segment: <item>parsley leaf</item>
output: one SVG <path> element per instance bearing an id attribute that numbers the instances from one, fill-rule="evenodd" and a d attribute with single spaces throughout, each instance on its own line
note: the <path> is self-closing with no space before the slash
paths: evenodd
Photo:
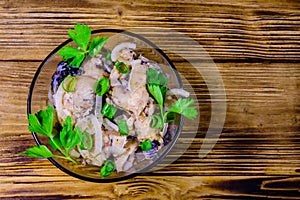
<path id="1" fill-rule="evenodd" d="M 168 81 L 167 77 L 162 73 L 160 73 L 156 70 L 154 69 L 150 69 L 146 71 L 147 79 L 147 88 L 149 92 L 154 98 L 159 105 L 160 107 L 160 116 L 158 115 L 154 115 L 152 116 L 151 127 L 154 128 L 158 128 L 162 129 L 163 128 L 163 124 L 175 120 L 175 117 L 174 113 L 177 113 L 182 115 L 187 118 L 191 119 L 195 119 L 197 117 L 198 113 L 196 107 L 191 107 L 191 106 L 194 102 L 194 100 L 190 98 L 179 98 L 175 103 L 170 109 L 169 111 L 165 112 L 164 109 L 164 102 L 167 91 L 167 87 Z"/>
<path id="2" fill-rule="evenodd" d="M 25 151 L 25 153 L 23 152 L 18 153 L 25 156 L 26 156 L 38 158 L 49 158 L 54 156 L 54 154 L 44 145 L 39 145 L 41 146 L 36 146 L 29 148 Z"/>
<path id="3" fill-rule="evenodd" d="M 100 52 L 105 43 L 105 42 L 110 38 L 106 37 L 101 38 L 98 36 L 94 38 L 93 39 L 89 47 L 89 54 L 92 58 L 93 57 Z"/>
<path id="4" fill-rule="evenodd" d="M 75 33 L 73 30 L 69 29 L 68 33 L 69 33 L 70 38 L 72 38 L 75 43 L 84 51 L 86 51 L 91 37 L 91 30 L 87 25 L 81 24 L 76 24 L 74 27 Z"/>
<path id="5" fill-rule="evenodd" d="M 157 102 L 161 107 L 163 106 L 166 93 L 167 90 L 166 87 L 168 83 L 168 79 L 165 77 L 163 73 L 159 73 L 157 70 L 153 69 L 149 69 L 146 73 L 147 79 L 147 86 L 148 90 L 153 97 L 154 97 Z"/>
<path id="6" fill-rule="evenodd" d="M 61 55 L 64 61 L 68 61 L 69 65 L 74 67 L 79 68 L 88 53 L 91 57 L 93 57 L 98 53 L 100 52 L 104 44 L 109 38 L 107 37 L 101 38 L 98 36 L 94 38 L 93 39 L 90 45 L 89 45 L 91 37 L 91 30 L 87 25 L 81 24 L 78 24 L 74 25 L 74 30 L 70 29 L 69 28 L 68 34 L 69 32 L 69 37 L 77 44 L 79 48 L 77 48 L 70 46 L 66 46 L 57 52 L 60 56 Z"/>
<path id="7" fill-rule="evenodd" d="M 75 66 L 75 67 L 79 68 L 81 64 L 85 57 L 85 53 L 82 51 L 76 48 L 69 46 L 65 46 L 67 47 L 63 47 L 60 51 L 59 49 L 58 54 L 62 56 L 64 61 L 70 61 L 69 65 L 71 66 Z"/>
<path id="8" fill-rule="evenodd" d="M 164 102 L 167 90 L 168 79 L 167 78 L 163 73 L 159 73 L 157 70 L 153 69 L 150 68 L 146 73 L 147 81 L 147 88 L 149 92 L 154 98 L 159 105 L 161 114 L 161 116 L 159 119 L 157 116 L 153 116 L 152 121 L 152 126 L 156 128 L 162 128 L 163 124 L 163 120 L 164 108 Z"/>
<path id="9" fill-rule="evenodd" d="M 164 101 L 162 93 L 160 88 L 159 85 L 153 84 L 148 84 L 147 86 L 148 90 L 150 93 L 154 98 L 160 106 L 163 106 Z"/>
<path id="10" fill-rule="evenodd" d="M 167 77 L 165 77 L 163 73 L 159 73 L 157 70 L 149 68 L 151 69 L 147 70 L 146 74 L 147 78 L 147 84 L 153 84 L 160 85 L 162 87 L 166 87 L 168 83 L 168 81 Z"/>
<path id="11" fill-rule="evenodd" d="M 79 143 L 81 139 L 81 134 L 80 136 L 81 130 L 79 130 L 79 127 L 75 127 L 75 129 L 73 129 L 72 118 L 69 116 L 64 120 L 63 127 L 60 133 L 60 139 L 61 145 L 65 148 L 67 155 L 69 151 L 69 150 L 75 147 Z"/>
<path id="12" fill-rule="evenodd" d="M 163 104 L 165 97 L 167 89 L 166 87 L 168 83 L 168 80 L 163 73 L 159 73 L 157 70 L 153 69 L 150 68 L 146 73 L 147 81 L 147 86 L 148 90 L 152 96 L 153 96 L 160 106 L 163 106 Z"/>
<path id="13" fill-rule="evenodd" d="M 166 116 L 170 113 L 174 112 L 180 114 L 181 114 L 185 117 L 191 119 L 195 119 L 197 117 L 198 113 L 196 109 L 196 107 L 190 107 L 190 105 L 194 103 L 194 100 L 190 98 L 179 98 L 176 102 L 170 109 L 169 111 L 165 113 L 165 117 Z"/>
<path id="14" fill-rule="evenodd" d="M 74 159 L 69 156 L 69 151 L 77 145 L 82 143 L 86 144 L 86 136 L 88 139 L 88 147 L 86 148 L 81 146 L 80 148 L 90 149 L 92 144 L 92 137 L 87 136 L 83 134 L 79 127 L 73 128 L 72 120 L 70 116 L 66 117 L 63 123 L 63 127 L 59 134 L 53 136 L 52 132 L 53 128 L 54 109 L 49 105 L 46 110 L 42 110 L 35 114 L 29 114 L 28 118 L 29 124 L 28 129 L 33 132 L 49 137 L 48 141 L 50 145 L 54 151 L 56 150 L 60 151 L 63 156 L 53 154 L 46 146 L 42 145 L 34 147 L 28 149 L 24 152 L 20 152 L 21 155 L 42 158 L 56 157 L 57 158 L 67 159 L 77 165 L 77 163 Z"/>
<path id="15" fill-rule="evenodd" d="M 69 60 L 75 57 L 79 57 L 82 53 L 83 54 L 85 53 L 80 50 L 76 48 L 70 46 L 66 46 L 64 47 L 60 50 L 59 49 L 58 53 L 63 56 L 64 60 Z"/>
<path id="16" fill-rule="evenodd" d="M 46 110 L 42 110 L 35 114 L 29 114 L 28 119 L 29 125 L 28 127 L 29 131 L 37 133 L 50 137 L 52 137 L 53 121 L 53 117 L 54 109 L 50 106 L 48 106 Z"/>
<path id="17" fill-rule="evenodd" d="M 62 145 L 60 141 L 59 134 L 56 135 L 51 139 L 48 140 L 48 144 L 49 143 L 51 147 L 54 151 L 57 150 L 57 149 L 62 147 Z"/>
<path id="18" fill-rule="evenodd" d="M 85 57 L 85 54 L 79 54 L 81 55 L 76 55 L 72 61 L 71 61 L 69 65 L 72 66 L 76 66 L 76 68 L 79 68 Z"/>

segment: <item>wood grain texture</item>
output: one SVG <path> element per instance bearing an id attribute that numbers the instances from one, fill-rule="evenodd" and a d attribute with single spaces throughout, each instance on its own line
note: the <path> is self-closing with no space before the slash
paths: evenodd
<path id="1" fill-rule="evenodd" d="M 134 1 L 65 0 L 45 1 L 30 0 L 26 1 L 0 0 L 0 141 L 0 198 L 5 199 L 174 199 L 299 199 L 300 195 L 300 66 L 300 1 L 285 0 L 257 1 L 246 0 L 204 1 L 200 0 Z M 48 160 L 24 158 L 16 153 L 34 145 L 34 140 L 27 130 L 26 103 L 28 90 L 36 69 L 52 49 L 67 39 L 67 31 L 76 23 L 87 23 L 94 29 L 111 28 L 128 29 L 142 27 L 169 28 L 186 34 L 201 44 L 214 60 L 222 76 L 226 92 L 227 113 L 222 135 L 212 151 L 204 159 L 199 159 L 198 154 L 210 121 L 210 98 L 204 81 L 176 57 L 170 56 L 177 68 L 191 84 L 199 100 L 201 115 L 201 123 L 195 138 L 188 137 L 190 133 L 185 133 L 186 137 L 179 139 L 177 150 L 169 155 L 174 157 L 186 143 L 192 143 L 187 151 L 177 160 L 166 168 L 158 170 L 120 182 L 103 184 L 86 182 L 69 176 L 58 170 Z M 197 58 L 192 49 L 188 52 L 181 52 L 192 58 Z M 180 45 L 180 40 L 166 45 L 171 48 Z"/>

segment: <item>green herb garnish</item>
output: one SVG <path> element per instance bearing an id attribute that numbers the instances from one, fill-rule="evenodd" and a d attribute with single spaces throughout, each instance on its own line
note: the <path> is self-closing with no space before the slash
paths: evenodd
<path id="1" fill-rule="evenodd" d="M 174 113 L 182 114 L 185 117 L 190 119 L 194 119 L 197 117 L 198 113 L 196 109 L 196 107 L 189 107 L 194 103 L 194 99 L 188 98 L 179 98 L 175 103 L 164 115 L 164 119 L 166 119 L 169 114 Z"/>
<path id="2" fill-rule="evenodd" d="M 120 73 L 125 74 L 129 72 L 129 67 L 123 62 L 117 62 L 115 66 L 116 66 L 116 68 Z"/>
<path id="3" fill-rule="evenodd" d="M 111 53 L 112 52 L 108 51 L 105 57 L 106 57 L 106 59 L 111 61 Z"/>
<path id="4" fill-rule="evenodd" d="M 140 143 L 140 148 L 141 146 L 142 151 L 147 151 L 151 149 L 152 149 L 152 143 L 150 139 L 145 140 L 144 142 Z"/>
<path id="5" fill-rule="evenodd" d="M 149 68 L 146 73 L 147 79 L 147 83 L 151 84 L 155 84 L 165 86 L 167 86 L 168 82 L 168 80 L 164 75 L 163 73 L 157 72 L 159 71 L 151 68 Z"/>
<path id="6" fill-rule="evenodd" d="M 176 120 L 176 116 L 174 112 L 169 112 L 166 116 L 166 121 L 167 123 L 172 122 Z"/>
<path id="7" fill-rule="evenodd" d="M 151 123 L 151 127 L 154 128 L 158 128 L 162 129 L 163 128 L 163 124 L 167 122 L 174 121 L 175 117 L 174 113 L 182 114 L 185 118 L 186 117 L 190 119 L 195 119 L 198 114 L 196 107 L 190 107 L 194 102 L 194 100 L 190 98 L 179 98 L 171 108 L 166 113 L 164 110 L 164 103 L 167 90 L 168 79 L 164 75 L 163 73 L 159 73 L 158 71 L 153 69 L 149 69 L 147 72 L 147 88 L 149 92 L 154 98 L 158 104 L 160 108 L 160 115 L 153 115 Z"/>
<path id="8" fill-rule="evenodd" d="M 56 135 L 51 139 L 48 140 L 48 142 L 53 150 L 56 151 L 58 147 L 62 147 L 60 140 L 59 134 Z"/>
<path id="9" fill-rule="evenodd" d="M 62 56 L 64 61 L 68 61 L 68 65 L 71 66 L 75 66 L 73 67 L 79 68 L 81 64 L 85 57 L 86 52 L 83 52 L 83 51 L 70 46 L 65 46 L 67 47 L 63 47 L 60 51 L 59 49 L 58 54 Z"/>
<path id="10" fill-rule="evenodd" d="M 163 111 L 164 101 L 167 89 L 168 80 L 163 74 L 158 72 L 158 71 L 153 69 L 149 69 L 146 74 L 147 76 L 147 86 L 148 90 L 150 93 L 152 95 L 159 105 L 161 112 L 161 116 L 163 116 Z"/>
<path id="11" fill-rule="evenodd" d="M 36 146 L 29 148 L 24 152 L 23 152 L 18 153 L 24 156 L 26 156 L 38 158 L 47 158 L 54 157 L 54 154 L 44 145 L 39 145 L 41 146 Z"/>
<path id="12" fill-rule="evenodd" d="M 69 92 L 73 92 L 74 90 L 74 84 L 76 80 L 76 77 L 74 76 L 70 76 L 70 75 L 66 77 L 65 77 L 63 81 L 62 82 L 62 87 L 64 91 Z M 68 85 L 66 85 L 66 81 L 68 80 L 71 79 Z"/>
<path id="13" fill-rule="evenodd" d="M 91 134 L 87 133 L 88 132 L 83 132 L 81 136 L 81 140 L 80 149 L 83 150 L 91 150 L 91 149 L 93 145 L 93 143 L 91 142 L 93 142 Z"/>
<path id="14" fill-rule="evenodd" d="M 96 82 L 95 87 L 95 92 L 98 96 L 102 96 L 106 93 L 108 92 L 110 85 L 109 79 L 107 78 L 101 78 L 100 80 Z"/>
<path id="15" fill-rule="evenodd" d="M 90 56 L 93 57 L 98 54 L 101 50 L 105 43 L 105 42 L 110 38 L 106 37 L 101 38 L 98 36 L 94 38 L 93 39 L 89 47 L 89 50 L 88 51 Z"/>
<path id="16" fill-rule="evenodd" d="M 81 139 L 81 131 L 78 126 L 73 129 L 72 118 L 69 116 L 68 115 L 63 123 L 62 127 L 63 127 L 60 133 L 60 142 L 62 146 L 65 150 L 65 152 L 68 156 L 69 151 L 73 148 L 78 144 L 80 143 Z"/>
<path id="17" fill-rule="evenodd" d="M 105 103 L 104 106 L 103 106 L 101 111 L 102 115 L 110 119 L 112 119 L 117 111 L 118 109 L 107 103 Z"/>
<path id="18" fill-rule="evenodd" d="M 82 132 L 79 127 L 73 128 L 72 120 L 70 116 L 66 117 L 62 125 L 62 129 L 58 135 L 53 135 L 52 130 L 53 132 L 53 127 L 54 111 L 53 107 L 49 106 L 45 109 L 47 110 L 42 110 L 35 114 L 29 114 L 28 119 L 29 124 L 28 129 L 32 132 L 43 135 L 49 137 L 49 143 L 53 150 L 57 150 L 64 156 L 57 155 L 52 153 L 45 145 L 36 146 L 29 148 L 24 152 L 19 153 L 25 156 L 41 158 L 47 158 L 54 157 L 59 158 L 66 159 L 76 164 L 78 163 L 69 156 L 69 151 L 73 148 L 82 142 Z"/>
<path id="19" fill-rule="evenodd" d="M 151 124 L 150 124 L 152 128 L 160 128 L 162 127 L 164 123 L 162 118 L 161 115 L 154 114 L 152 117 L 151 122 Z"/>
<path id="20" fill-rule="evenodd" d="M 64 61 L 68 61 L 70 66 L 75 66 L 73 67 L 79 68 L 88 53 L 91 57 L 93 57 L 99 52 L 100 52 L 104 44 L 109 38 L 107 37 L 101 38 L 98 36 L 92 39 L 92 41 L 90 45 L 89 45 L 91 37 L 91 30 L 87 25 L 81 24 L 78 24 L 74 25 L 74 30 L 70 29 L 69 28 L 68 34 L 69 32 L 69 37 L 77 44 L 79 48 L 77 48 L 70 46 L 66 46 L 59 50 L 57 54 L 61 55 Z"/>
<path id="21" fill-rule="evenodd" d="M 35 114 L 29 114 L 28 118 L 29 124 L 28 128 L 31 132 L 35 132 L 41 134 L 45 136 L 50 137 L 52 136 L 53 124 L 53 115 L 54 111 L 53 107 L 49 106 L 48 106 L 46 110 L 42 110 Z"/>
<path id="22" fill-rule="evenodd" d="M 69 30 L 68 32 L 71 39 L 84 51 L 86 51 L 88 47 L 88 45 L 90 41 L 91 33 L 91 29 L 87 26 L 89 25 L 79 24 L 75 24 L 74 26 L 74 30 L 70 29 Z"/>
<path id="23" fill-rule="evenodd" d="M 118 128 L 121 135 L 128 135 L 129 131 L 129 130 L 126 120 L 117 120 Z"/>
<path id="24" fill-rule="evenodd" d="M 110 160 L 106 160 L 103 166 L 100 171 L 100 175 L 103 177 L 107 177 L 108 176 L 114 172 L 116 168 L 114 161 Z"/>

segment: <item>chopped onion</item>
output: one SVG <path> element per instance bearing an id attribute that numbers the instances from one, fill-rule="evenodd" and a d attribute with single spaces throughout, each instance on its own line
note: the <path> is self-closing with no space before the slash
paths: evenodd
<path id="1" fill-rule="evenodd" d="M 95 108 L 95 115 L 98 119 L 103 117 L 100 116 L 102 116 L 101 112 L 102 106 L 102 98 L 103 100 L 102 96 L 100 96 L 96 95 Z"/>
<path id="2" fill-rule="evenodd" d="M 111 59 L 112 61 L 116 61 L 118 58 L 121 50 L 126 48 L 129 49 L 134 49 L 136 48 L 136 44 L 135 43 L 125 42 L 123 43 L 118 44 L 120 45 L 115 46 L 111 53 Z"/>
<path id="3" fill-rule="evenodd" d="M 93 149 L 92 154 L 95 155 L 99 154 L 102 150 L 103 142 L 101 125 L 95 116 L 93 116 L 91 120 L 92 120 L 92 123 L 95 131 L 94 140 L 94 145 Z M 98 145 L 95 145 L 96 144 Z"/>
<path id="4" fill-rule="evenodd" d="M 190 93 L 185 90 L 181 88 L 173 88 L 175 89 L 170 89 L 168 92 L 169 94 L 174 95 L 178 95 L 184 97 L 189 97 Z"/>
<path id="5" fill-rule="evenodd" d="M 114 130 L 118 132 L 119 131 L 118 126 L 110 121 L 109 119 L 105 118 L 104 119 L 104 123 Z"/>
<path id="6" fill-rule="evenodd" d="M 54 96 L 54 103 L 56 110 L 59 122 L 62 123 L 64 119 L 68 116 L 69 112 L 67 114 L 66 111 L 69 111 L 63 107 L 63 98 L 66 93 L 63 89 L 61 84 L 58 88 L 56 93 L 52 96 Z M 72 95 L 71 92 L 70 94 Z"/>
<path id="7" fill-rule="evenodd" d="M 80 156 L 80 155 L 75 149 L 71 149 L 69 152 L 70 156 L 74 158 L 79 158 Z"/>
<path id="8" fill-rule="evenodd" d="M 164 137 L 165 133 L 166 134 L 168 126 L 168 123 L 164 123 L 164 125 L 163 129 L 160 133 L 161 137 Z"/>
<path id="9" fill-rule="evenodd" d="M 124 164 L 123 169 L 123 171 L 129 171 L 133 166 L 134 159 L 135 159 L 133 154 L 129 155 L 129 156 L 127 160 Z"/>

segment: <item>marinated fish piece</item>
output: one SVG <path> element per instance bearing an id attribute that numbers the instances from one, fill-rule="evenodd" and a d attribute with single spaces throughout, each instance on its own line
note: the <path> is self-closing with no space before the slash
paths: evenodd
<path id="1" fill-rule="evenodd" d="M 130 76 L 129 81 L 127 86 L 119 85 L 113 87 L 112 90 L 112 94 L 111 99 L 115 105 L 123 109 L 131 112 L 138 116 L 146 106 L 148 101 L 149 101 L 149 94 L 146 88 L 146 67 L 135 61 L 136 62 L 132 62 Z M 119 73 L 114 66 L 114 70 L 113 68 L 112 73 Z M 115 81 L 115 79 L 113 79 L 113 84 Z"/>
<path id="2" fill-rule="evenodd" d="M 152 118 L 150 117 L 142 116 L 138 116 L 134 124 L 136 133 L 137 135 L 138 140 L 143 142 L 144 141 L 147 139 L 150 139 L 151 141 L 155 139 L 157 139 L 158 135 L 157 136 L 158 130 L 154 128 L 151 128 L 150 123 Z"/>
<path id="3" fill-rule="evenodd" d="M 73 94 L 67 94 L 67 93 L 63 88 L 61 83 L 54 95 L 53 94 L 54 106 L 55 106 L 59 122 L 63 122 L 67 116 L 71 116 L 73 121 L 74 121 L 73 112 Z M 69 80 L 68 79 L 64 82 L 68 85 L 71 80 Z"/>
<path id="4" fill-rule="evenodd" d="M 138 144 L 135 142 L 129 142 L 125 147 L 126 149 L 124 153 L 117 157 L 116 157 L 115 161 L 117 169 L 118 172 L 125 171 L 131 167 L 132 167 L 132 164 L 133 160 L 129 162 L 131 162 L 131 164 L 127 163 L 130 165 L 126 166 L 126 168 L 125 170 L 125 166 L 124 166 L 129 159 L 130 155 L 131 155 L 136 151 Z"/>
<path id="5" fill-rule="evenodd" d="M 118 61 L 116 60 L 123 61 L 127 61 L 131 59 L 133 54 L 132 55 L 134 49 L 136 48 L 136 44 L 135 43 L 125 42 L 123 43 L 121 43 L 115 46 L 111 53 L 111 57 L 112 61 Z"/>
<path id="6" fill-rule="evenodd" d="M 123 88 L 124 87 L 117 86 L 112 89 L 112 94 L 111 99 L 114 104 L 122 109 L 123 109 L 132 113 L 136 116 L 138 116 L 144 109 L 147 104 L 149 97 L 149 95 L 145 87 L 139 87 L 135 92 L 131 92 Z"/>
<path id="7" fill-rule="evenodd" d="M 83 67 L 82 65 L 83 71 L 83 75 L 91 77 L 95 79 L 96 80 L 98 80 L 103 77 L 104 71 L 104 70 L 100 68 L 104 65 L 101 59 L 101 57 L 94 57 L 90 59 L 89 59 L 83 63 Z"/>
<path id="8" fill-rule="evenodd" d="M 56 94 L 54 96 L 54 101 L 55 99 L 54 106 L 55 106 L 59 121 L 62 122 L 67 116 L 71 116 L 75 123 L 77 119 L 85 117 L 91 113 L 93 109 L 95 102 L 95 98 L 94 85 L 96 80 L 94 78 L 87 76 L 83 75 L 76 78 L 73 90 L 70 92 L 65 91 L 62 86 L 62 83 L 59 87 Z M 70 79 L 66 79 L 64 83 L 69 85 Z"/>
<path id="9" fill-rule="evenodd" d="M 138 88 L 143 87 L 147 88 L 146 87 L 146 74 L 147 68 L 145 65 L 141 65 L 139 61 L 135 61 L 131 62 L 131 69 L 129 81 L 128 88 L 131 92 L 135 92 Z"/>
<path id="10" fill-rule="evenodd" d="M 90 115 L 90 116 L 78 122 L 76 125 L 80 127 L 82 131 L 92 135 L 93 140 L 93 144 L 92 149 L 88 150 L 81 150 L 78 146 L 78 150 L 80 154 L 83 158 L 86 163 L 98 166 L 101 166 L 107 158 L 108 158 L 109 154 L 107 154 L 102 150 L 103 148 L 103 135 L 102 130 L 101 128 L 102 124 L 94 115 Z"/>
<path id="11" fill-rule="evenodd" d="M 74 88 L 73 100 L 74 106 L 74 113 L 75 119 L 82 118 L 88 116 L 93 110 L 95 103 L 95 98 L 94 85 L 96 81 L 97 80 L 89 76 L 88 76 L 83 75 L 78 77 Z"/>

